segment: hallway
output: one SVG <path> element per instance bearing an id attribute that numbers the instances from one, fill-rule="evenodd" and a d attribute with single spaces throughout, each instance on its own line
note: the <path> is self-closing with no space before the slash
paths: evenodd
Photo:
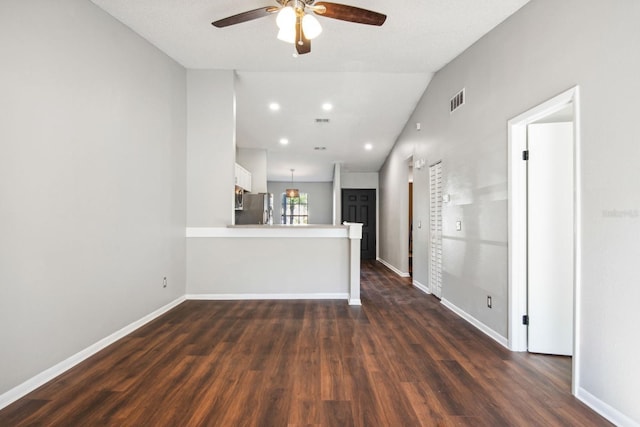
<path id="1" fill-rule="evenodd" d="M 305 425 L 342 426 L 423 426 L 446 425 L 493 426 L 602 426 L 611 425 L 570 395 L 571 359 L 509 352 L 441 305 L 434 297 L 424 294 L 375 261 L 362 263 L 362 307 L 352 307 L 341 301 L 187 301 L 0 412 L 0 425 L 15 426 L 33 425 L 86 426 L 100 425 L 207 426 L 290 426 Z"/>

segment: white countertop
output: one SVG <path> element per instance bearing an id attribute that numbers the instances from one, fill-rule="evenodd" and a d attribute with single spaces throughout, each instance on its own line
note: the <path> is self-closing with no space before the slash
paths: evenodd
<path id="1" fill-rule="evenodd" d="M 362 224 L 345 224 L 341 225 L 320 224 L 298 225 L 284 225 L 280 224 L 268 225 L 259 224 L 237 225 L 232 225 L 217 227 L 186 227 L 186 238 L 288 238 L 361 238 L 361 230 Z"/>
<path id="2" fill-rule="evenodd" d="M 260 229 L 325 229 L 346 228 L 346 225 L 317 224 L 303 224 L 299 225 L 283 224 L 243 224 L 239 225 L 228 225 L 227 228 L 237 228 Z"/>

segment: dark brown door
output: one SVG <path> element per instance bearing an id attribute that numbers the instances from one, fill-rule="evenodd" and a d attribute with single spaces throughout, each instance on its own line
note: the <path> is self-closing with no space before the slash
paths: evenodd
<path id="1" fill-rule="evenodd" d="M 361 247 L 361 259 L 376 259 L 376 189 L 342 189 L 342 221 L 354 222 L 363 224 Z"/>

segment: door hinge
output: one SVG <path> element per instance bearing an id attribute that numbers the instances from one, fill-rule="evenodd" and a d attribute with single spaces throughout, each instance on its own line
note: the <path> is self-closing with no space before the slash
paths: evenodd
<path id="1" fill-rule="evenodd" d="M 529 152 L 528 150 L 524 150 L 522 153 L 522 159 L 526 161 L 529 160 Z"/>
<path id="2" fill-rule="evenodd" d="M 522 324 L 525 325 L 529 325 L 529 319 L 528 315 L 523 315 L 522 318 Z"/>

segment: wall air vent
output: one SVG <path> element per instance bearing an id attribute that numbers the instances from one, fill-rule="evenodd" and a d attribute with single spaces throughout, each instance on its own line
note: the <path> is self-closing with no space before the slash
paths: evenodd
<path id="1" fill-rule="evenodd" d="M 329 123 L 329 119 L 327 118 L 316 118 L 315 121 L 317 123 Z"/>
<path id="2" fill-rule="evenodd" d="M 456 94 L 450 101 L 450 113 L 452 113 L 457 109 L 464 105 L 465 101 L 465 90 L 464 88 Z"/>

